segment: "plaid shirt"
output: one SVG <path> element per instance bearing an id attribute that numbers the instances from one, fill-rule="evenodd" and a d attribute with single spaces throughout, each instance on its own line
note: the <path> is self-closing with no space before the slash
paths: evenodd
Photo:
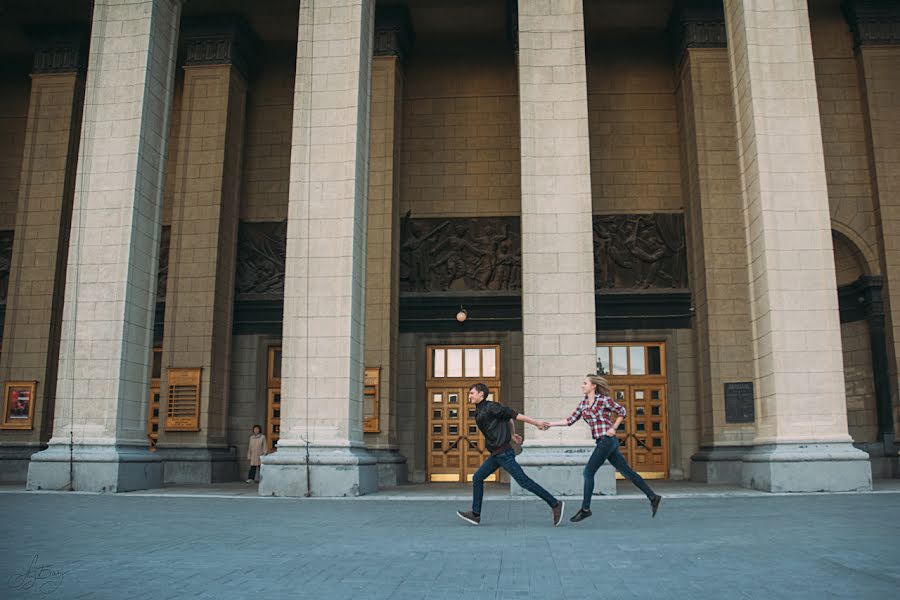
<path id="1" fill-rule="evenodd" d="M 624 407 L 607 396 L 597 394 L 590 403 L 588 397 L 584 397 L 571 415 L 567 420 L 569 427 L 581 417 L 590 426 L 593 439 L 599 439 L 609 430 L 613 428 L 613 420 L 609 417 L 613 411 L 624 418 L 627 414 Z"/>

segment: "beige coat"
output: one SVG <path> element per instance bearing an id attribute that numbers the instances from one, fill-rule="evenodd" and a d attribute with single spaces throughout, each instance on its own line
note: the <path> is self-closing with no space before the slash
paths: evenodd
<path id="1" fill-rule="evenodd" d="M 267 454 L 267 450 L 266 437 L 262 434 L 252 434 L 249 439 L 249 443 L 248 447 L 247 456 L 250 462 L 250 466 L 260 466 L 260 457 Z"/>

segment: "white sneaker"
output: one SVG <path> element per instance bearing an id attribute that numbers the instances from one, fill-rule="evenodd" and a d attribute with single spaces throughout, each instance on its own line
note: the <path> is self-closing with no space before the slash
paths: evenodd
<path id="1" fill-rule="evenodd" d="M 250 484 L 254 482 L 254 480 L 252 479 L 247 479 L 245 483 Z"/>

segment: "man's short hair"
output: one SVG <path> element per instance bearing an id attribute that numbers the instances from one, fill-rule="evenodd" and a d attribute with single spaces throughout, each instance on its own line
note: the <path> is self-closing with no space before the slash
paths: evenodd
<path id="1" fill-rule="evenodd" d="M 483 393 L 483 399 L 487 399 L 490 393 L 488 386 L 480 382 L 472 385 L 470 389 L 474 389 L 478 392 Z"/>

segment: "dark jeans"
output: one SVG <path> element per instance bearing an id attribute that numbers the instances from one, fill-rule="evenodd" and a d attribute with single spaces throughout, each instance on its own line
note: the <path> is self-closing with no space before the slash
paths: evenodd
<path id="1" fill-rule="evenodd" d="M 552 508 L 558 503 L 557 499 L 542 487 L 527 476 L 517 462 L 513 449 L 508 449 L 493 456 L 488 457 L 473 476 L 473 510 L 474 514 L 480 514 L 483 496 L 484 480 L 496 471 L 502 467 L 520 486 L 536 495 L 546 502 Z"/>
<path id="2" fill-rule="evenodd" d="M 258 466 L 250 466 L 248 475 L 247 479 L 254 480 L 256 479 L 256 475 L 259 468 Z"/>
<path id="3" fill-rule="evenodd" d="M 583 471 L 584 481 L 584 487 L 582 509 L 589 509 L 594 487 L 594 480 L 596 473 L 606 460 L 624 476 L 634 483 L 650 500 L 656 495 L 643 478 L 631 469 L 620 451 L 618 438 L 604 435 L 597 442 L 595 449 Z"/>

